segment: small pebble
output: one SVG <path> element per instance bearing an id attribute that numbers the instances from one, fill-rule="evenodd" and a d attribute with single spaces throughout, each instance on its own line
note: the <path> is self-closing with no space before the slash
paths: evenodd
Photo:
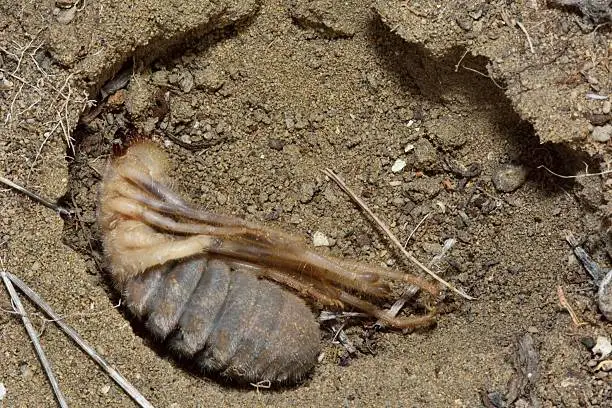
<path id="1" fill-rule="evenodd" d="M 187 70 L 181 77 L 179 81 L 179 86 L 183 92 L 187 93 L 191 91 L 193 89 L 194 85 L 194 79 L 193 75 L 189 72 Z"/>
<path id="2" fill-rule="evenodd" d="M 421 170 L 430 170 L 434 168 L 438 163 L 438 157 L 436 149 L 428 139 L 421 138 L 414 144 L 415 166 Z"/>
<path id="3" fill-rule="evenodd" d="M 595 126 L 591 134 L 591 138 L 595 141 L 604 143 L 609 141 L 612 136 L 612 125 L 607 124 L 609 125 L 601 126 Z"/>
<path id="4" fill-rule="evenodd" d="M 4 76 L 0 71 L 0 91 L 7 90 L 11 89 L 13 87 L 13 83 L 4 77 Z"/>
<path id="5" fill-rule="evenodd" d="M 611 100 L 605 100 L 602 107 L 602 111 L 604 114 L 608 114 L 611 112 L 612 108 L 612 102 L 609 101 Z"/>
<path id="6" fill-rule="evenodd" d="M 598 294 L 598 301 L 600 310 L 607 320 L 612 322 L 612 270 L 610 270 L 604 278 L 600 284 Z"/>
<path id="7" fill-rule="evenodd" d="M 315 193 L 315 188 L 314 184 L 310 183 L 306 183 L 301 186 L 300 195 L 300 202 L 304 204 L 306 204 L 310 202 L 313 198 Z"/>
<path id="8" fill-rule="evenodd" d="M 218 192 L 216 194 L 216 199 L 218 204 L 221 205 L 225 205 L 227 202 L 227 196 L 222 193 Z"/>
<path id="9" fill-rule="evenodd" d="M 110 110 L 114 110 L 112 111 L 119 110 L 125 103 L 127 93 L 125 89 L 121 89 L 116 92 L 108 97 L 107 104 Z"/>
<path id="10" fill-rule="evenodd" d="M 589 350 L 591 350 L 595 345 L 595 341 L 592 337 L 588 336 L 587 337 L 583 337 L 581 340 L 581 343 Z"/>
<path id="11" fill-rule="evenodd" d="M 609 338 L 602 336 L 598 336 L 595 346 L 592 349 L 592 353 L 600 357 L 600 359 L 604 359 L 612 353 L 612 345 Z"/>
<path id="12" fill-rule="evenodd" d="M 284 146 L 285 143 L 281 140 L 276 138 L 273 138 L 268 140 L 268 146 L 272 149 L 279 151 L 283 150 Z"/>
<path id="13" fill-rule="evenodd" d="M 203 89 L 210 92 L 214 92 L 220 90 L 223 86 L 225 81 L 218 72 L 208 67 L 207 69 L 196 71 L 194 77 L 194 83 L 197 88 Z"/>
<path id="14" fill-rule="evenodd" d="M 324 246 L 325 247 L 329 247 L 330 243 L 328 239 L 322 232 L 318 231 L 316 231 L 313 235 L 313 245 L 316 247 L 320 247 Z"/>
<path id="15" fill-rule="evenodd" d="M 19 366 L 19 368 L 20 372 L 23 378 L 30 378 L 33 376 L 33 372 L 30 368 L 27 363 L 24 363 Z"/>
<path id="16" fill-rule="evenodd" d="M 3 383 L 0 383 L 0 401 L 2 401 L 6 395 L 7 392 L 5 387 Z"/>
<path id="17" fill-rule="evenodd" d="M 466 15 L 458 15 L 455 20 L 458 26 L 462 28 L 465 31 L 469 31 L 472 29 L 473 21 Z"/>
<path id="18" fill-rule="evenodd" d="M 528 172 L 527 168 L 521 165 L 503 164 L 496 169 L 492 177 L 493 184 L 498 191 L 507 192 L 512 192 L 519 188 L 526 180 Z"/>
<path id="19" fill-rule="evenodd" d="M 590 359 L 587 363 L 587 365 L 589 368 L 593 368 L 597 366 L 598 362 L 596 359 Z"/>
<path id="20" fill-rule="evenodd" d="M 392 172 L 397 173 L 401 171 L 405 168 L 407 162 L 401 159 L 397 159 L 394 163 L 391 169 Z"/>
<path id="21" fill-rule="evenodd" d="M 105 395 L 106 394 L 110 391 L 110 385 L 106 384 L 108 385 L 103 385 L 100 389 L 101 394 Z"/>
<path id="22" fill-rule="evenodd" d="M 64 24 L 64 25 L 68 24 L 74 19 L 76 15 L 77 9 L 76 7 L 70 7 L 72 8 L 64 9 L 57 9 L 56 15 L 56 19 L 60 24 Z"/>
<path id="23" fill-rule="evenodd" d="M 612 360 L 607 360 L 600 362 L 596 368 L 597 371 L 602 371 L 607 372 L 612 371 Z"/>

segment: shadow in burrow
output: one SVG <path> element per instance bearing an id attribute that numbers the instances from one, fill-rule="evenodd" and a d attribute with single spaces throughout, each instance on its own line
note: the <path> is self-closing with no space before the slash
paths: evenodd
<path id="1" fill-rule="evenodd" d="M 507 142 L 510 146 L 504 161 L 519 163 L 531 169 L 529 178 L 544 194 L 564 194 L 568 191 L 583 188 L 573 179 L 559 178 L 541 166 L 544 166 L 557 174 L 570 175 L 584 171 L 585 167 L 597 168 L 597 157 L 590 157 L 585 153 L 579 152 L 566 145 L 549 143 L 541 144 L 531 124 L 521 118 L 514 109 L 510 100 L 505 94 L 505 83 L 488 77 L 488 59 L 482 56 L 473 56 L 462 47 L 452 47 L 444 56 L 436 57 L 421 44 L 408 43 L 399 36 L 388 29 L 379 18 L 374 18 L 370 23 L 367 35 L 370 42 L 377 52 L 384 68 L 395 75 L 406 93 L 423 96 L 430 105 L 415 108 L 415 116 L 424 121 L 428 121 L 427 110 L 435 106 L 447 108 L 448 114 L 452 114 L 459 110 L 462 115 L 484 114 L 497 132 L 488 136 Z M 435 138 L 430 138 L 432 143 L 436 145 Z"/>

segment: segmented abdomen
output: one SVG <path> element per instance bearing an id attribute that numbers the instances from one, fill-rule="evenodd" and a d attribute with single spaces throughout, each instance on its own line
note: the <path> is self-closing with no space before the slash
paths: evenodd
<path id="1" fill-rule="evenodd" d="M 132 279 L 126 285 L 123 296 L 131 313 L 143 322 L 152 335 L 158 340 L 163 341 L 180 356 L 190 358 L 205 372 L 213 372 L 238 381 L 255 383 L 267 380 L 273 382 L 294 382 L 300 380 L 313 368 L 320 350 L 319 329 L 310 310 L 303 301 L 293 294 L 268 281 L 260 280 L 250 272 L 232 269 L 223 261 L 198 256 L 152 268 Z"/>

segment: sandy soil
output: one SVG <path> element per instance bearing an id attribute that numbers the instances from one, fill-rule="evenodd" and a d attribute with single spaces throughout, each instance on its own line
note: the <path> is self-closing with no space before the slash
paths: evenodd
<path id="1" fill-rule="evenodd" d="M 539 356 L 536 379 L 516 396 L 512 406 L 612 407 L 612 376 L 593 369 L 593 356 L 585 344 L 599 335 L 611 336 L 612 328 L 598 313 L 592 285 L 563 238 L 570 229 L 598 262 L 610 266 L 611 177 L 561 179 L 538 167 L 544 165 L 560 174 L 605 171 L 610 162 L 611 143 L 592 140 L 593 129 L 610 123 L 609 104 L 584 94 L 610 95 L 610 25 L 589 29 L 577 10 L 548 7 L 540 1 L 522 3 L 465 1 L 458 7 L 437 7 L 433 2 L 378 2 L 311 0 L 260 2 L 134 2 L 134 7 L 106 2 L 77 4 L 78 12 L 54 10 L 52 3 L 18 5 L 0 0 L 0 67 L 12 86 L 0 91 L 0 170 L 5 176 L 75 210 L 77 216 L 66 220 L 9 189 L 0 190 L 0 253 L 7 270 L 21 276 L 157 407 L 233 406 L 336 406 L 483 407 L 481 395 L 507 396 L 514 388 L 516 343 L 528 333 Z M 317 230 L 329 237 L 332 245 L 320 251 L 417 273 L 342 192 L 320 172 L 327 166 L 337 170 L 404 242 L 426 214 L 430 214 L 407 245 L 417 258 L 428 263 L 449 237 L 458 240 L 440 271 L 446 279 L 478 299 L 471 302 L 446 294 L 436 329 L 415 333 L 371 332 L 364 321 L 355 321 L 346 332 L 360 350 L 352 357 L 322 328 L 323 358 L 309 379 L 297 387 L 272 391 L 234 388 L 185 370 L 129 322 L 104 271 L 95 212 L 100 172 L 123 128 L 132 123 L 168 149 L 175 166 L 176 185 L 194 202 L 211 210 L 237 215 L 289 231 L 310 241 Z M 12 313 L 8 296 L 0 290 L 0 380 L 7 390 L 4 407 L 55 406 L 55 401 L 19 319 Z M 71 406 L 136 406 L 55 327 L 35 311 L 33 320 Z M 505 192 L 493 181 L 507 163 L 529 174 Z M 556 295 L 560 285 L 585 325 L 577 329 Z M 527 27 L 538 56 L 533 56 L 521 30 L 505 23 L 502 11 Z M 102 85 L 112 96 L 90 109 Z M 513 52 L 505 65 L 496 52 L 505 47 Z M 476 163 L 480 171 L 469 175 L 461 168 Z M 406 163 L 401 171 L 391 171 L 398 159 Z M 563 47 L 553 41 L 555 35 L 564 38 Z"/>

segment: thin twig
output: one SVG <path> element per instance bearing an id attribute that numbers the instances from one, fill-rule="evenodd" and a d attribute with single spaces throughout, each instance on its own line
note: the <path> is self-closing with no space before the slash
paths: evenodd
<path id="1" fill-rule="evenodd" d="M 544 165 L 541 165 L 537 167 L 538 169 L 542 168 L 549 172 L 550 173 L 560 178 L 569 179 L 573 179 L 587 177 L 599 176 L 603 175 L 610 174 L 612 173 L 612 170 L 608 170 L 597 173 L 591 173 L 581 174 L 573 176 L 562 175 L 554 172 Z"/>
<path id="2" fill-rule="evenodd" d="M 51 136 L 52 136 L 59 125 L 58 121 L 53 128 L 47 132 L 46 132 L 42 135 L 45 136 L 45 137 L 39 148 L 31 165 L 26 180 L 29 181 L 31 174 L 36 163 L 41 154 L 44 147 L 47 142 Z"/>
<path id="3" fill-rule="evenodd" d="M 249 384 L 255 388 L 256 388 L 256 392 L 259 393 L 260 391 L 260 389 L 267 389 L 271 388 L 271 381 L 269 380 L 263 380 L 256 383 L 251 383 Z"/>
<path id="4" fill-rule="evenodd" d="M 475 69 L 463 65 L 462 67 L 467 70 L 473 72 L 491 80 L 494 84 L 498 88 L 503 90 L 504 88 L 496 82 L 494 78 L 491 76 L 483 73 Z"/>
<path id="5" fill-rule="evenodd" d="M 468 300 L 474 300 L 475 298 L 459 290 L 433 272 L 419 261 L 406 250 L 391 231 L 369 208 L 344 182 L 338 175 L 328 168 L 323 172 L 328 176 L 365 211 L 385 233 L 389 238 L 404 255 L 409 260 L 418 267 L 448 288 L 452 291 Z"/>
<path id="6" fill-rule="evenodd" d="M 560 305 L 566 309 L 570 315 L 574 325 L 578 327 L 588 324 L 585 322 L 581 322 L 580 320 L 569 303 L 566 298 L 562 287 L 558 285 L 557 292 L 557 293 L 559 300 Z"/>
<path id="7" fill-rule="evenodd" d="M 395 317 L 400 312 L 407 302 L 409 300 L 417 294 L 420 288 L 415 285 L 409 285 L 402 295 L 397 299 L 391 307 L 385 312 L 391 317 Z M 432 213 L 427 213 L 419 222 L 409 235 L 404 244 L 404 249 L 408 244 L 408 243 L 414 234 L 424 222 Z M 385 327 L 383 320 L 378 320 L 374 325 L 377 329 L 381 329 Z"/>
<path id="8" fill-rule="evenodd" d="M 0 72 L 1 72 L 19 81 L 23 84 L 27 85 L 31 87 L 39 93 L 39 96 L 42 92 L 42 91 L 38 86 L 30 84 L 27 80 L 10 72 L 0 68 Z"/>
<path id="9" fill-rule="evenodd" d="M 600 267 L 586 252 L 583 248 L 579 246 L 579 243 L 572 233 L 571 231 L 567 231 L 565 237 L 566 240 L 570 246 L 571 246 L 575 256 L 576 256 L 584 268 L 589 274 L 593 279 L 593 280 L 598 286 L 604 277 L 608 273 L 605 269 Z"/>
<path id="10" fill-rule="evenodd" d="M 52 209 L 60 215 L 71 216 L 72 212 L 71 211 L 48 200 L 36 194 L 5 178 L 0 175 L 0 182 L 26 195 L 32 199 L 43 205 L 48 208 Z"/>
<path id="11" fill-rule="evenodd" d="M 352 342 L 348 337 L 344 331 L 344 324 L 338 324 L 330 326 L 334 333 L 334 338 L 333 336 L 332 343 L 337 339 L 341 345 L 342 344 L 349 354 L 354 355 L 357 351 L 357 350 Z"/>
<path id="12" fill-rule="evenodd" d="M 50 363 L 46 357 L 35 330 L 9 278 L 8 273 L 3 270 L 0 270 L 0 274 L 9 293 L 16 310 L 21 316 L 22 321 L 27 333 L 30 338 L 35 349 L 36 353 L 50 383 L 59 405 L 63 408 L 67 408 L 68 405 L 58 383 Z"/>
<path id="13" fill-rule="evenodd" d="M 444 243 L 444 244 L 441 250 L 438 254 L 434 256 L 428 265 L 430 267 L 436 266 L 439 263 L 446 257 L 448 253 L 456 243 L 456 239 L 452 238 L 448 238 Z"/>
<path id="14" fill-rule="evenodd" d="M 53 309 L 37 294 L 22 281 L 13 274 L 6 272 L 8 277 L 28 298 L 45 312 L 52 320 L 56 324 L 88 355 L 142 408 L 153 408 L 153 405 L 126 379 L 117 371 L 111 367 L 109 363 L 95 351 L 95 349 L 84 340 L 80 336 L 76 331 L 63 321 L 61 317 L 55 313 Z"/>
<path id="15" fill-rule="evenodd" d="M 468 52 L 467 48 L 460 58 L 458 62 L 455 66 L 454 72 L 458 72 L 459 69 L 463 60 L 467 54 Z"/>
<path id="16" fill-rule="evenodd" d="M 521 22 L 517 20 L 516 23 L 516 24 L 526 36 L 529 47 L 532 54 L 535 54 L 535 52 L 531 38 L 525 27 Z"/>
<path id="17" fill-rule="evenodd" d="M 432 213 L 427 213 L 419 222 L 417 225 L 411 232 L 407 238 L 405 243 L 404 244 L 404 249 L 408 244 L 408 243 L 414 234 L 423 223 L 431 214 Z"/>
<path id="18" fill-rule="evenodd" d="M 338 312 L 334 312 L 326 310 L 322 310 L 318 318 L 318 322 L 323 322 L 333 320 L 339 320 L 351 318 L 367 318 L 372 316 L 365 313 L 359 312 L 348 312 L 342 311 Z"/>
<path id="19" fill-rule="evenodd" d="M 387 310 L 387 314 L 391 317 L 395 317 L 409 300 L 417 294 L 420 289 L 417 285 L 410 285 L 405 291 L 400 298 L 398 298 L 391 308 Z M 445 258 L 456 242 L 455 238 L 450 238 L 446 240 L 440 253 L 434 256 L 427 266 L 430 268 L 438 264 L 441 260 Z M 380 320 L 375 323 L 375 327 L 381 329 L 385 327 L 384 322 L 380 321 Z"/>

